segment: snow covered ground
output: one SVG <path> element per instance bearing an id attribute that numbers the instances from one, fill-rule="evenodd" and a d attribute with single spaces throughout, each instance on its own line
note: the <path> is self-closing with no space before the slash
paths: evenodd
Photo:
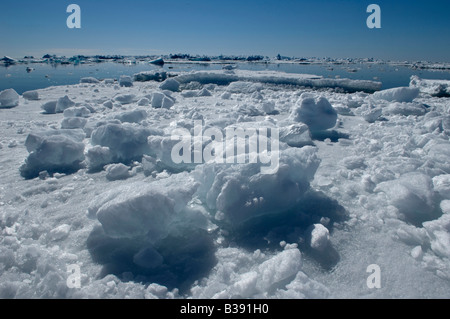
<path id="1" fill-rule="evenodd" d="M 296 76 L 279 73 L 224 70 L 181 74 L 162 83 L 158 81 L 136 82 L 129 77 L 113 80 L 82 79 L 78 85 L 53 87 L 23 94 L 19 99 L 10 91 L 4 93 L 0 111 L 0 298 L 450 298 L 450 98 L 441 96 L 448 84 L 413 79 L 410 87 L 377 92 L 380 83 L 367 81 L 333 80 L 312 76 Z M 279 167 L 273 174 L 262 174 L 262 163 L 225 164 L 216 162 L 178 163 L 171 153 L 178 141 L 171 138 L 176 128 L 193 132 L 199 120 L 205 129 L 250 128 L 279 129 Z M 381 288 L 369 288 L 367 267 L 374 264 L 379 265 Z M 167 73 L 134 77 L 138 79 L 167 79 Z M 202 140 L 201 150 L 208 148 Z"/>

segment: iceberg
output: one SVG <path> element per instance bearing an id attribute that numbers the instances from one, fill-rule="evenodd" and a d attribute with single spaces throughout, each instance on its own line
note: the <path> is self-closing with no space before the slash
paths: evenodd
<path id="1" fill-rule="evenodd" d="M 158 65 L 164 65 L 165 63 L 163 59 L 164 58 L 160 58 L 156 59 L 148 62 L 151 64 Z"/>

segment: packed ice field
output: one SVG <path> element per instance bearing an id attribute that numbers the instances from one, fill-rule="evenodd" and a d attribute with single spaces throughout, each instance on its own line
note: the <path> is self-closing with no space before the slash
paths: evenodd
<path id="1" fill-rule="evenodd" d="M 408 298 L 450 298 L 450 82 L 412 77 L 410 86 L 380 91 L 381 83 L 264 71 L 242 71 L 231 68 L 220 71 L 195 71 L 187 73 L 147 72 L 115 79 L 82 78 L 77 85 L 51 87 L 18 95 L 13 89 L 0 92 L 0 298 Z M 209 129 L 217 135 L 231 129 L 243 129 L 254 134 L 269 131 L 267 142 L 273 147 L 266 154 L 276 155 L 277 169 L 268 174 L 262 161 L 251 161 L 251 135 L 246 138 L 248 153 L 234 161 L 178 161 L 177 157 L 192 158 L 196 150 L 211 152 L 213 136 L 204 133 Z M 175 134 L 180 129 L 191 134 L 193 143 L 179 152 L 181 137 Z M 379 287 L 370 286 L 370 264 L 379 266 Z M 222 148 L 223 152 L 238 150 L 241 140 L 234 146 Z M 198 122 L 204 135 L 196 140 Z"/>

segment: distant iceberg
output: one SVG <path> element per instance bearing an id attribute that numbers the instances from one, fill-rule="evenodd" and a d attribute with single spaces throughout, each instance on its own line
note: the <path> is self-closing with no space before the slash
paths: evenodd
<path id="1" fill-rule="evenodd" d="M 153 60 L 148 63 L 152 64 L 159 65 L 164 65 L 165 63 L 163 59 L 164 58 L 159 58 L 154 60 Z"/>

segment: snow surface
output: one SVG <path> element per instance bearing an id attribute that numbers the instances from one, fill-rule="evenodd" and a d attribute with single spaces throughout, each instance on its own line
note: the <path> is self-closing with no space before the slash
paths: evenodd
<path id="1" fill-rule="evenodd" d="M 39 101 L 19 95 L 17 107 L 0 110 L 0 168 L 0 298 L 450 298 L 450 99 L 433 94 L 415 86 L 370 94 L 380 88 L 376 82 L 321 78 L 310 75 L 226 70 L 177 74 L 150 72 L 134 76 L 133 86 L 121 86 L 110 80 L 36 90 Z M 279 166 L 273 174 L 262 174 L 262 163 L 221 164 L 213 161 L 197 163 L 175 163 L 171 155 L 172 148 L 180 141 L 171 137 L 175 129 L 183 129 L 195 135 L 195 121 L 201 121 L 205 130 L 214 128 L 223 133 L 228 128 L 279 129 Z M 370 264 L 379 264 L 381 271 L 381 289 L 369 289 L 366 284 Z M 67 286 L 68 267 L 74 265 L 80 268 L 80 289 Z M 203 140 L 191 147 L 206 151 L 208 144 Z"/>

